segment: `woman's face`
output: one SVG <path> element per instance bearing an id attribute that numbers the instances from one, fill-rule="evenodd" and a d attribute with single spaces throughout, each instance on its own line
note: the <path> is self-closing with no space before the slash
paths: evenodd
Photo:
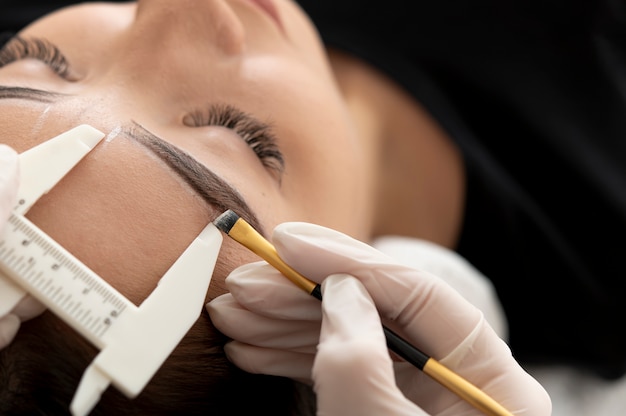
<path id="1" fill-rule="evenodd" d="M 129 4 L 92 3 L 63 9 L 32 24 L 21 33 L 29 54 L 0 68 L 0 139 L 20 152 L 82 123 L 90 124 L 109 136 L 28 213 L 32 220 L 131 299 L 140 301 L 198 232 L 220 212 L 206 204 L 191 187 L 136 137 L 162 140 L 188 153 L 241 195 L 267 232 L 280 222 L 295 220 L 319 223 L 365 239 L 369 222 L 371 157 L 359 141 L 330 70 L 315 30 L 296 4 L 288 0 L 152 0 Z M 223 279 L 226 272 L 242 262 L 255 258 L 226 238 L 215 283 Z M 70 65 L 65 74 L 57 56 L 31 38 L 44 39 L 57 47 Z M 284 167 L 275 153 L 276 147 L 284 159 Z M 252 147 L 266 154 L 259 157 Z"/>

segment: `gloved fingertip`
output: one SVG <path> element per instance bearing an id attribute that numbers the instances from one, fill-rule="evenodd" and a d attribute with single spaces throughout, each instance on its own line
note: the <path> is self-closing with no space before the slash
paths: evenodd
<path id="1" fill-rule="evenodd" d="M 4 317 L 0 319 L 0 350 L 6 346 L 13 340 L 19 329 L 20 325 L 20 319 L 16 316 L 12 314 L 9 314 Z"/>
<path id="2" fill-rule="evenodd" d="M 224 345 L 224 350 L 225 354 L 229 361 L 233 362 L 237 355 L 238 350 L 237 345 L 238 343 L 235 341 L 230 341 L 225 344 Z"/>
<path id="3" fill-rule="evenodd" d="M 340 235 L 340 233 L 334 230 L 315 224 L 303 222 L 285 222 L 278 225 L 274 228 L 272 238 L 283 239 L 289 239 L 293 238 L 298 239 L 310 237 L 329 237 Z"/>
<path id="4" fill-rule="evenodd" d="M 380 342 L 384 342 L 382 328 L 378 313 L 371 297 L 361 283 L 355 278 L 346 274 L 329 275 L 322 284 L 322 291 L 324 295 L 322 303 L 324 318 L 321 336 L 322 341 L 335 336 L 340 341 L 351 339 L 362 339 L 366 337 L 370 339 L 375 339 Z"/>
<path id="5" fill-rule="evenodd" d="M 4 144 L 0 144 L 0 184 L 3 188 L 16 182 L 18 178 L 17 171 L 18 173 L 18 168 L 19 158 L 17 152 L 12 148 Z"/>
<path id="6" fill-rule="evenodd" d="M 41 314 L 45 311 L 46 307 L 40 302 L 33 297 L 29 295 L 22 299 L 11 312 L 15 315 L 23 322 L 33 318 Z"/>
<path id="7" fill-rule="evenodd" d="M 211 300 L 205 304 L 205 308 L 206 310 L 209 314 L 216 313 L 223 304 L 227 301 L 227 297 L 229 297 L 229 294 L 224 294 L 219 296 L 218 296 Z"/>
<path id="8" fill-rule="evenodd" d="M 4 225 L 4 220 L 8 217 L 16 198 L 19 181 L 18 163 L 19 161 L 17 153 L 10 147 L 0 143 L 0 220 Z"/>
<path id="9" fill-rule="evenodd" d="M 11 147 L 5 144 L 0 144 L 0 162 L 14 161 L 17 159 L 18 153 Z"/>

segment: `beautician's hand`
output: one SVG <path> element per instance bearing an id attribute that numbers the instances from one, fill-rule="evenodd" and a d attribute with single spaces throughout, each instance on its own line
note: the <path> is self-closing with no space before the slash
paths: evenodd
<path id="1" fill-rule="evenodd" d="M 477 410 L 409 364 L 392 360 L 386 347 L 379 316 L 383 317 L 385 324 L 417 347 L 467 379 L 515 414 L 546 415 L 551 414 L 551 402 L 545 390 L 517 364 L 507 346 L 485 321 L 481 312 L 440 279 L 431 274 L 402 266 L 373 248 L 332 230 L 304 223 L 285 223 L 276 228 L 272 239 L 282 259 L 304 275 L 317 282 L 323 282 L 323 303 L 309 296 L 264 262 L 245 265 L 233 271 L 226 281 L 231 293 L 219 297 L 208 304 L 207 308 L 216 327 L 235 340 L 226 346 L 227 355 L 236 365 L 249 372 L 285 376 L 313 384 L 317 394 L 319 414 L 335 415 L 442 414 L 481 414 Z"/>
<path id="2" fill-rule="evenodd" d="M 3 229 L 16 202 L 19 180 L 18 155 L 13 149 L 5 145 L 0 144 L 0 233 Z M 7 314 L 0 316 L 0 350 L 12 341 L 20 326 L 20 322 L 31 318 L 41 313 L 45 308 L 32 297 L 26 296 L 20 303 Z"/>

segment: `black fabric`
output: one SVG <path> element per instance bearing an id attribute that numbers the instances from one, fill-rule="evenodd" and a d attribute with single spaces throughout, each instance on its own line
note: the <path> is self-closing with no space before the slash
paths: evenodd
<path id="1" fill-rule="evenodd" d="M 424 104 L 452 136 L 464 153 L 468 182 L 465 222 L 458 251 L 493 280 L 510 322 L 510 342 L 514 355 L 523 363 L 565 363 L 588 368 L 608 378 L 621 376 L 626 369 L 626 332 L 622 329 L 626 318 L 626 274 L 624 270 L 626 238 L 626 3 L 615 1 L 496 0 L 384 2 L 303 0 L 299 2 L 310 14 L 328 45 L 356 54 L 388 74 Z"/>
<path id="2" fill-rule="evenodd" d="M 564 363 L 587 368 L 609 378 L 621 376 L 626 370 L 626 273 L 623 266 L 626 249 L 626 4 L 620 0 L 474 0 L 398 1 L 302 0 L 298 2 L 311 15 L 327 45 L 355 54 L 382 70 L 420 101 L 452 136 L 464 154 L 468 184 L 466 215 L 458 251 L 491 278 L 503 303 L 510 325 L 510 342 L 514 355 L 523 363 Z M 0 30 L 16 30 L 45 11 L 65 2 L 14 0 L 1 8 Z"/>
<path id="3" fill-rule="evenodd" d="M 37 18 L 66 5 L 79 2 L 75 1 L 49 0 L 0 0 L 0 31 L 12 32 L 16 32 Z"/>

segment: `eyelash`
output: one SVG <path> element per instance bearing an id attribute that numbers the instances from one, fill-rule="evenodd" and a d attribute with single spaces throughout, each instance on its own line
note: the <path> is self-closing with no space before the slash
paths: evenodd
<path id="1" fill-rule="evenodd" d="M 276 144 L 276 140 L 269 126 L 259 122 L 240 110 L 230 105 L 213 105 L 206 111 L 197 111 L 191 114 L 192 122 L 192 126 L 221 126 L 232 130 L 244 140 L 253 150 L 264 166 L 275 171 L 279 174 L 282 174 L 284 167 L 284 159 L 282 154 Z"/>
<path id="2" fill-rule="evenodd" d="M 30 58 L 39 60 L 48 66 L 52 71 L 63 79 L 70 80 L 70 67 L 68 61 L 59 49 L 54 45 L 44 39 L 34 38 L 23 38 L 19 36 L 14 36 L 0 51 L 0 67 L 4 66 L 16 61 Z"/>
<path id="3" fill-rule="evenodd" d="M 280 175 L 284 170 L 284 158 L 276 144 L 276 140 L 268 125 L 260 123 L 245 113 L 230 105 L 215 105 L 210 107 L 208 111 L 197 111 L 191 114 L 193 126 L 221 126 L 231 129 L 241 137 L 252 149 L 265 167 L 275 171 Z M 0 68 L 13 62 L 30 58 L 39 60 L 48 66 L 52 71 L 63 79 L 70 80 L 70 67 L 68 61 L 58 48 L 45 39 L 35 38 L 23 38 L 15 35 L 0 51 Z"/>

